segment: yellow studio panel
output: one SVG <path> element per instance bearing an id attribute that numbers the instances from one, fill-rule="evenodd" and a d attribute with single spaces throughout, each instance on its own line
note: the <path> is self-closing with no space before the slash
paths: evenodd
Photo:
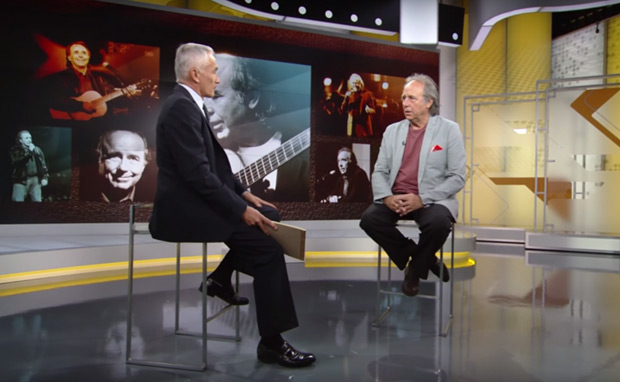
<path id="1" fill-rule="evenodd" d="M 457 94 L 457 121 L 463 126 L 463 110 L 461 106 L 463 98 L 467 96 L 489 94 L 505 93 L 506 58 L 506 42 L 505 38 L 506 28 L 506 22 L 504 20 L 496 23 L 479 51 L 469 51 L 467 44 L 457 48 L 457 84 L 456 88 Z M 465 20 L 463 41 L 468 41 L 468 16 L 466 13 Z"/>
<path id="2" fill-rule="evenodd" d="M 615 74 L 620 73 L 620 16 L 615 16 L 607 21 L 607 74 Z M 616 78 L 607 80 L 611 83 L 620 83 L 620 78 Z"/>
<path id="3" fill-rule="evenodd" d="M 510 17 L 507 21 L 507 93 L 535 91 L 537 80 L 550 78 L 551 69 L 551 13 L 531 13 Z"/>

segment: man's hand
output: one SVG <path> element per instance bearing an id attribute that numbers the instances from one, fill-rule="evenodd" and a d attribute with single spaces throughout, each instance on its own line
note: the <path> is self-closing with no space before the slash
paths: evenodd
<path id="1" fill-rule="evenodd" d="M 266 235 L 270 235 L 270 231 L 266 227 L 271 227 L 272 229 L 277 230 L 275 223 L 263 215 L 256 209 L 248 205 L 242 216 L 243 221 L 250 226 L 258 226 Z"/>
<path id="2" fill-rule="evenodd" d="M 277 207 L 273 204 L 269 202 L 264 200 L 248 191 L 245 191 L 242 196 L 245 200 L 257 207 L 260 207 L 264 205 L 277 209 Z"/>
<path id="3" fill-rule="evenodd" d="M 424 206 L 419 196 L 412 193 L 408 193 L 410 194 L 392 195 L 388 196 L 383 199 L 384 204 L 393 211 L 399 214 L 399 216 L 404 216 Z"/>
<path id="4" fill-rule="evenodd" d="M 90 113 L 94 113 L 96 110 L 96 108 L 92 102 L 88 101 L 84 101 L 83 103 L 82 101 L 82 106 L 85 112 Z"/>

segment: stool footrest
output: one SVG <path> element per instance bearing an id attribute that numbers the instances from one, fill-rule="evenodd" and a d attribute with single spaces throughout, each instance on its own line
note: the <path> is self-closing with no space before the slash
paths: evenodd
<path id="1" fill-rule="evenodd" d="M 190 365 L 184 364 L 152 361 L 136 359 L 127 359 L 126 362 L 128 364 L 142 366 L 157 367 L 161 368 L 185 370 L 192 371 L 206 371 L 207 367 L 206 363 L 201 366 Z"/>
<path id="2" fill-rule="evenodd" d="M 232 341 L 239 342 L 241 339 L 241 337 L 231 335 L 211 334 L 207 334 L 207 339 L 211 340 L 228 341 Z M 175 335 L 191 337 L 202 338 L 202 333 L 177 330 L 175 333 Z"/>

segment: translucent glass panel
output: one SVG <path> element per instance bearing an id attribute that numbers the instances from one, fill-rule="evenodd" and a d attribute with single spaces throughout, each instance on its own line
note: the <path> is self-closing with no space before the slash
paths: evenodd
<path id="1" fill-rule="evenodd" d="M 535 203 L 543 203 L 535 200 L 536 178 L 535 164 L 536 160 L 536 103 L 532 99 L 503 102 L 488 102 L 472 104 L 469 111 L 471 118 L 471 144 L 468 148 L 470 157 L 468 163 L 473 163 L 473 172 L 470 171 L 472 218 L 475 224 L 486 226 L 500 226 L 533 228 Z M 468 222 L 470 213 L 467 206 L 471 201 L 465 200 L 466 207 L 464 221 Z"/>
<path id="2" fill-rule="evenodd" d="M 538 105 L 538 124 L 535 97 L 507 95 L 501 101 L 496 97 L 481 98 L 467 104 L 464 131 L 470 169 L 464 198 L 463 221 L 477 225 L 515 227 L 538 231 L 604 234 L 620 234 L 620 203 L 616 201 L 620 182 L 620 86 L 581 86 L 554 88 L 542 93 Z"/>
<path id="3" fill-rule="evenodd" d="M 548 138 L 549 160 L 547 166 L 548 179 L 564 182 L 570 184 L 571 190 L 569 197 L 549 197 L 546 212 L 546 223 L 552 227 L 553 231 L 568 232 L 603 233 L 620 233 L 619 215 L 620 217 L 620 203 L 616 202 L 620 184 L 620 88 L 616 87 L 586 89 L 562 89 L 549 94 L 548 103 L 549 121 Z"/>

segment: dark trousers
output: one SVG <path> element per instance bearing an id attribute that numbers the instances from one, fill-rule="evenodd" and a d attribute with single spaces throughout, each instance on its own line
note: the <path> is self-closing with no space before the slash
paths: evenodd
<path id="1" fill-rule="evenodd" d="M 433 204 L 414 211 L 405 216 L 400 216 L 383 204 L 373 203 L 363 214 L 359 226 L 377 243 L 383 248 L 393 262 L 399 267 L 402 271 L 411 257 L 412 264 L 411 269 L 414 275 L 426 280 L 430 266 L 438 260 L 435 254 L 442 246 L 451 231 L 451 226 L 454 220 L 450 212 L 445 206 L 438 204 Z M 418 243 L 409 238 L 404 236 L 396 226 L 397 220 L 412 220 L 416 222 L 420 231 Z"/>
<path id="2" fill-rule="evenodd" d="M 225 243 L 230 249 L 218 267 L 210 276 L 219 281 L 228 282 L 234 269 L 253 277 L 253 286 L 259 334 L 263 337 L 278 334 L 298 326 L 297 318 L 282 248 L 272 237 L 266 235 L 257 227 L 249 226 L 241 220 L 235 227 L 233 234 Z M 280 217 L 277 211 L 269 207 L 260 207 L 260 212 L 271 220 L 279 221 Z M 221 280 L 220 277 L 228 277 L 228 280 Z"/>

